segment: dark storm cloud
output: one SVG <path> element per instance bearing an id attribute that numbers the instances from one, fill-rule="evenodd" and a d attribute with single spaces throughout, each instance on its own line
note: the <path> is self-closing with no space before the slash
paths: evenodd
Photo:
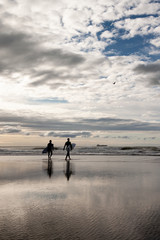
<path id="1" fill-rule="evenodd" d="M 8 26 L 5 27 L 3 24 L 0 24 L 2 26 L 0 34 L 0 52 L 1 56 L 0 63 L 0 70 L 1 74 L 7 75 L 10 77 L 10 73 L 18 72 L 24 75 L 26 74 L 30 76 L 30 79 L 33 79 L 33 86 L 40 85 L 44 81 L 53 80 L 58 78 L 62 79 L 62 76 L 60 74 L 52 70 L 57 66 L 59 67 L 64 66 L 69 67 L 73 67 L 84 62 L 85 58 L 78 54 L 69 51 L 65 51 L 59 48 L 55 49 L 51 48 L 45 48 L 37 37 L 37 36 L 27 34 L 14 29 L 12 29 Z M 45 64 L 51 67 L 48 72 L 43 70 Z M 41 79 L 36 79 L 39 77 Z"/>
<path id="2" fill-rule="evenodd" d="M 56 64 L 59 65 L 69 66 L 73 66 L 84 62 L 85 59 L 81 56 L 81 55 L 69 52 L 65 52 L 60 49 L 55 49 L 47 51 L 42 51 L 43 57 L 48 57 L 46 58 L 51 60 L 49 61 L 56 60 Z"/>
<path id="3" fill-rule="evenodd" d="M 29 85 L 34 86 L 39 86 L 45 84 L 49 81 L 51 80 L 49 79 L 55 80 L 60 79 L 60 74 L 53 71 L 53 70 L 50 70 L 46 71 L 40 71 L 36 72 L 32 75 L 33 77 L 33 79 L 39 79 L 34 81 Z M 59 83 L 58 87 L 62 85 L 62 83 Z M 55 85 L 55 82 L 54 83 Z"/>
<path id="4" fill-rule="evenodd" d="M 135 72 L 144 76 L 144 75 L 146 76 L 146 80 L 149 84 L 150 85 L 160 85 L 160 62 L 157 63 L 143 64 L 141 64 L 137 65 L 134 69 Z"/>
<path id="5" fill-rule="evenodd" d="M 0 124 L 2 127 L 6 125 L 15 126 L 15 125 L 20 126 L 23 131 L 28 131 L 26 132 L 33 131 L 44 131 L 48 132 L 62 131 L 62 133 L 67 130 L 67 133 L 71 131 L 79 132 L 79 134 L 85 136 L 85 135 L 89 137 L 89 133 L 88 132 L 117 130 L 118 131 L 159 131 L 160 129 L 160 125 L 157 123 L 147 122 L 143 122 L 130 119 L 105 118 L 93 119 L 76 119 L 72 120 L 72 121 L 46 117 L 47 118 L 41 118 L 40 116 L 26 117 L 17 116 L 13 114 L 12 115 L 6 114 L 3 112 L 2 117 L 0 119 Z M 62 136 L 65 137 L 67 136 Z"/>
<path id="6" fill-rule="evenodd" d="M 47 50 L 42 47 L 38 41 L 36 41 L 30 36 L 26 34 L 17 32 L 5 33 L 1 32 L 0 35 L 0 48 L 10 63 L 11 59 L 8 58 L 11 57 L 15 57 L 11 60 L 14 60 L 18 58 L 23 56 L 23 63 L 26 64 L 30 64 L 45 63 L 45 61 L 50 62 L 54 62 L 54 64 L 58 65 L 67 66 L 71 66 L 79 64 L 85 61 L 85 59 L 79 54 L 74 53 L 70 52 L 65 52 L 61 49 L 47 49 Z"/>
<path id="7" fill-rule="evenodd" d="M 57 133 L 53 132 L 50 132 L 46 135 L 47 134 L 43 135 L 40 136 L 47 136 L 49 137 L 50 136 L 54 137 L 58 137 L 69 138 L 67 137 L 71 138 L 75 138 L 79 136 L 80 137 L 84 137 L 86 138 L 91 136 L 93 135 L 89 132 L 61 132 Z"/>
<path id="8" fill-rule="evenodd" d="M 150 64 L 145 64 L 147 65 L 143 64 L 139 64 L 137 67 L 136 66 L 134 70 L 139 73 L 145 73 L 143 74 L 147 73 L 151 73 L 160 72 L 160 63 L 152 63 Z"/>
<path id="9" fill-rule="evenodd" d="M 1 129 L 0 130 L 0 134 L 12 134 L 16 133 L 16 134 L 21 132 L 21 130 L 13 126 L 5 126 Z"/>
<path id="10" fill-rule="evenodd" d="M 126 130 L 130 131 L 134 130 L 138 131 L 149 130 L 158 130 L 160 129 L 160 125 L 155 123 L 151 123 L 145 122 L 129 119 L 110 118 L 100 118 L 98 119 L 86 119 L 82 120 L 82 122 L 85 126 L 86 125 L 90 126 L 89 130 L 94 130 L 94 129 L 103 131 L 104 130 L 121 130 L 126 131 Z"/>
<path id="11" fill-rule="evenodd" d="M 50 69 L 52 70 L 44 70 L 34 71 L 32 74 L 33 79 L 36 79 L 29 85 L 34 86 L 38 86 L 46 84 L 50 85 L 51 89 L 53 85 L 54 89 L 65 85 L 65 80 L 67 80 L 67 79 L 71 81 L 75 79 L 77 79 L 77 75 L 65 74 L 64 76 L 63 72 L 61 72 L 54 70 Z M 79 74 L 78 77 L 79 79 L 85 77 L 81 74 Z M 55 81 L 50 81 L 53 80 Z"/>

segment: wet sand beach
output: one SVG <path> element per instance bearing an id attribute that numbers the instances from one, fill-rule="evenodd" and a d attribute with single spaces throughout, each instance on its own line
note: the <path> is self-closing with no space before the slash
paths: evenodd
<path id="1" fill-rule="evenodd" d="M 160 240 L 160 157 L 151 156 L 73 156 L 70 162 L 64 161 L 64 156 L 57 156 L 52 157 L 52 162 L 48 162 L 46 156 L 0 156 L 0 240 L 7 240 L 36 239 L 59 240 L 64 239 L 95 240 L 104 239 L 113 240 Z"/>

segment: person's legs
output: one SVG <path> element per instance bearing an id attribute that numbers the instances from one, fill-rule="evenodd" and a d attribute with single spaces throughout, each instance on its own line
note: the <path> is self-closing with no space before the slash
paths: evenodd
<path id="1" fill-rule="evenodd" d="M 52 150 L 48 151 L 48 158 L 51 158 L 52 154 L 52 151 L 50 151 Z"/>
<path id="2" fill-rule="evenodd" d="M 69 158 L 69 150 L 67 148 L 67 151 L 65 159 L 66 161 L 68 156 Z"/>
<path id="3" fill-rule="evenodd" d="M 70 156 L 70 150 L 67 151 L 67 156 L 69 157 L 69 161 L 71 159 Z"/>

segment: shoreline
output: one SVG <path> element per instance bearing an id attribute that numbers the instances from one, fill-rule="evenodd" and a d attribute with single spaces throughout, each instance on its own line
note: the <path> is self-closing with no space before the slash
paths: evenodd
<path id="1" fill-rule="evenodd" d="M 135 156 L 160 156 L 160 147 L 150 147 L 123 147 L 125 146 L 117 147 L 104 146 L 96 147 L 82 147 L 76 146 L 70 154 L 74 156 L 79 155 L 77 156 L 82 155 L 101 156 L 99 155 L 108 156 L 130 156 L 128 155 Z M 24 146 L 18 147 L 19 146 L 15 147 L 0 147 L 0 156 L 10 155 L 19 156 L 19 155 L 24 156 L 28 155 L 33 156 L 42 156 L 46 154 L 42 154 L 43 148 L 33 146 L 31 147 Z M 53 150 L 53 155 L 57 156 L 58 155 L 64 155 L 65 153 L 62 148 L 56 148 L 54 152 Z"/>
<path id="2" fill-rule="evenodd" d="M 99 156 L 113 157 L 111 156 L 116 157 L 126 157 L 124 156 L 133 157 L 135 156 L 140 157 L 160 157 L 160 154 L 120 154 L 116 153 L 110 154 L 100 154 L 94 153 L 96 154 L 90 153 L 86 154 L 84 153 L 82 154 L 72 154 L 72 156 L 94 156 L 101 157 Z M 16 157 L 24 157 L 28 156 L 29 158 L 29 156 L 34 157 L 43 157 L 41 158 L 45 157 L 47 158 L 48 156 L 47 155 L 35 154 L 0 154 L 0 157 L 11 156 Z M 64 156 L 66 155 L 59 154 L 55 154 L 52 156 Z"/>
<path id="3" fill-rule="evenodd" d="M 90 154 L 75 154 L 71 155 L 71 160 L 69 161 L 75 161 L 78 159 L 83 159 L 84 161 L 88 159 L 94 159 L 92 160 L 99 159 L 103 159 L 104 161 L 110 159 L 141 159 L 159 159 L 160 161 L 160 156 L 154 155 L 108 155 L 100 154 L 102 155 Z M 29 160 L 30 159 L 32 160 L 33 159 L 41 161 L 45 159 L 46 160 L 48 160 L 48 156 L 46 155 L 0 155 L 0 160 L 7 159 L 27 159 Z M 53 155 L 51 159 L 52 161 L 57 160 L 64 160 L 65 162 L 65 155 L 59 154 L 55 155 Z"/>

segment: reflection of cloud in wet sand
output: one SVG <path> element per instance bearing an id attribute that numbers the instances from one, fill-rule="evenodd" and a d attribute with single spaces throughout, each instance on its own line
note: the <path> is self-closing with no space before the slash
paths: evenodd
<path id="1" fill-rule="evenodd" d="M 67 163 L 60 161 L 60 155 L 57 161 L 53 158 L 54 172 L 50 180 L 42 167 L 44 163 L 34 157 L 31 162 L 29 157 L 25 159 L 29 161 L 20 160 L 8 161 L 0 159 L 0 211 L 1 209 L 0 222 L 1 228 L 0 235 L 0 239 L 57 239 L 132 239 L 158 239 L 160 232 L 159 222 L 160 218 L 159 203 L 160 198 L 159 191 L 159 183 L 160 177 L 157 168 L 160 162 L 141 162 L 140 158 L 135 157 L 136 162 L 119 162 L 119 157 L 114 157 L 114 161 L 104 161 L 110 157 L 102 156 L 103 157 L 90 156 L 85 159 L 78 155 L 79 161 L 71 161 L 69 165 L 69 173 L 73 162 L 76 168 L 76 175 L 73 175 L 69 182 L 65 181 L 65 177 L 63 171 L 67 169 Z M 97 160 L 104 160 L 99 162 Z"/>

